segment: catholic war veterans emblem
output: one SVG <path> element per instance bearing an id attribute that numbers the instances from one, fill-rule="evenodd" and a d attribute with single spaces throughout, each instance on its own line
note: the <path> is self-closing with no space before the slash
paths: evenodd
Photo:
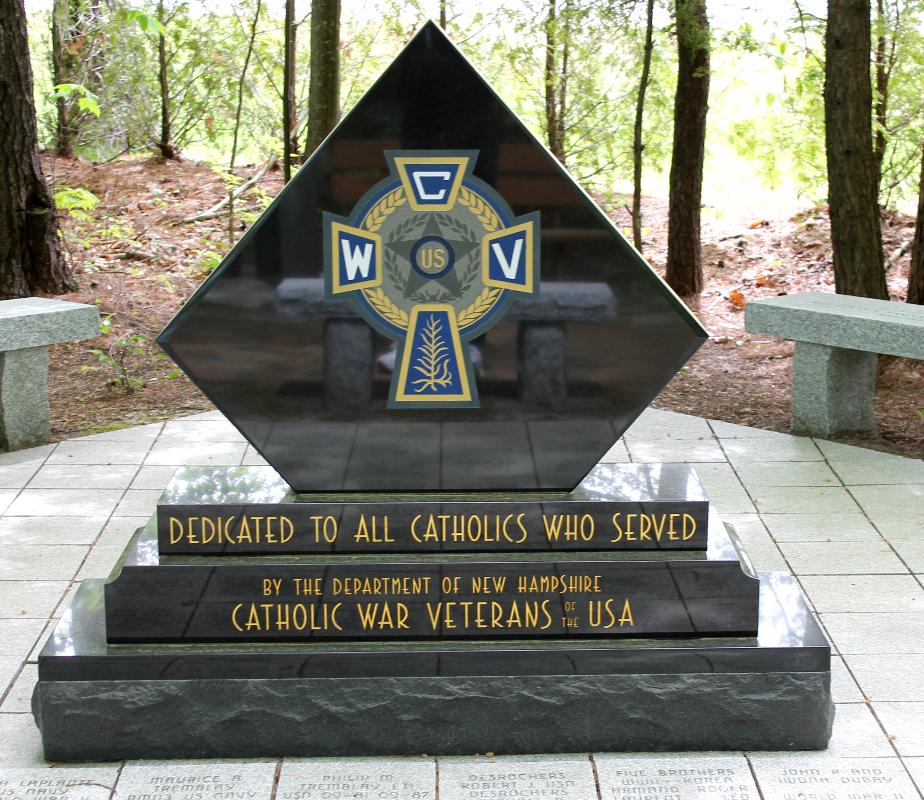
<path id="1" fill-rule="evenodd" d="M 396 343 L 389 400 L 389 408 L 475 407 L 479 405 L 471 341 L 500 321 L 515 295 L 534 295 L 539 289 L 539 211 L 517 217 L 494 189 L 472 174 L 479 151 L 386 151 L 390 174 L 358 202 L 348 218 L 324 213 L 325 292 L 329 298 L 350 298 L 369 325 Z"/>

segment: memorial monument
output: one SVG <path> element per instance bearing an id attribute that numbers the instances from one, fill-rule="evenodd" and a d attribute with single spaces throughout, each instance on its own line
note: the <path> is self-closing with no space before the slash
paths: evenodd
<path id="1" fill-rule="evenodd" d="M 790 577 L 755 574 L 733 531 L 722 524 L 689 465 L 598 464 L 613 443 L 706 338 L 700 325 L 550 154 L 541 146 L 432 22 L 419 32 L 167 327 L 159 342 L 266 460 L 267 466 L 181 468 L 171 481 L 150 523 L 136 533 L 108 581 L 84 581 L 40 656 L 34 709 L 48 759 L 565 752 L 601 750 L 824 748 L 833 721 L 829 647 Z"/>

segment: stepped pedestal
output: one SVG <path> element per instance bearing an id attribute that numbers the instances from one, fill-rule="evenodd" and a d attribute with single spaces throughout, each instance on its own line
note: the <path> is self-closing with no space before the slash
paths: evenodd
<path id="1" fill-rule="evenodd" d="M 830 649 L 791 578 L 777 574 L 755 575 L 733 531 L 722 524 L 690 468 L 679 465 L 600 465 L 571 495 L 296 497 L 266 467 L 179 471 L 149 525 L 137 531 L 108 582 L 85 581 L 39 658 L 39 681 L 33 701 L 48 758 L 64 760 L 154 757 L 570 752 L 589 750 L 805 749 L 825 747 L 831 728 Z"/>

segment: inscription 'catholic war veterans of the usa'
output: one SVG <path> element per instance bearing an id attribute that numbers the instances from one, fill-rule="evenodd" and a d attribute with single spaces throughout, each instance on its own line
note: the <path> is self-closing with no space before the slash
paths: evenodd
<path id="1" fill-rule="evenodd" d="M 756 632 L 758 582 L 742 573 L 737 562 L 711 563 L 692 561 L 558 561 L 522 560 L 481 562 L 376 564 L 215 565 L 192 573 L 188 567 L 160 564 L 154 576 L 149 570 L 125 568 L 106 594 L 107 629 L 110 641 L 212 641 L 237 640 L 270 641 L 346 639 L 406 639 L 601 636 L 710 633 L 745 634 Z"/>

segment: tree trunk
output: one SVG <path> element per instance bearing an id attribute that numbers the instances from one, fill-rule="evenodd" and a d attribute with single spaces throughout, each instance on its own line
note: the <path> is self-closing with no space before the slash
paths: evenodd
<path id="1" fill-rule="evenodd" d="M 305 157 L 310 156 L 334 127 L 339 119 L 339 91 L 340 73 L 339 52 L 340 0 L 312 0 L 310 71 L 308 133 L 305 151 Z"/>
<path id="2" fill-rule="evenodd" d="M 703 283 L 700 234 L 702 185 L 710 76 L 710 31 L 705 0 L 676 0 L 676 25 L 678 44 L 678 75 L 674 111 L 673 149 L 670 176 L 667 270 L 667 283 L 681 296 L 691 296 L 701 292 Z"/>
<path id="3" fill-rule="evenodd" d="M 876 85 L 874 150 L 874 157 L 877 192 L 877 202 L 881 183 L 882 169 L 886 146 L 886 129 L 888 102 L 889 72 L 886 61 L 887 41 L 886 31 L 887 21 L 884 5 L 884 0 L 877 0 L 877 25 L 879 29 L 876 42 L 875 67 Z"/>
<path id="4" fill-rule="evenodd" d="M 446 0 L 440 0 L 439 7 L 439 23 L 441 28 L 445 31 L 447 24 L 447 4 Z"/>
<path id="5" fill-rule="evenodd" d="M 245 84 L 251 58 L 253 53 L 262 6 L 262 0 L 257 0 L 251 27 L 244 61 L 238 82 L 237 95 L 237 101 L 234 122 L 232 145 L 228 170 L 229 176 L 233 176 L 238 147 Z M 235 196 L 233 188 L 229 183 L 228 190 L 228 234 L 229 244 L 233 245 L 235 241 L 235 217 L 234 204 Z"/>
<path id="6" fill-rule="evenodd" d="M 922 163 L 916 225 L 911 251 L 911 265 L 909 275 L 907 294 L 907 302 L 924 305 L 924 147 L 922 147 Z"/>
<path id="7" fill-rule="evenodd" d="M 298 153 L 298 142 L 293 140 L 293 128 L 296 122 L 295 83 L 296 31 L 294 0 L 286 0 L 285 7 L 284 40 L 283 110 L 283 163 L 284 179 L 287 183 L 291 177 L 292 158 Z"/>
<path id="8" fill-rule="evenodd" d="M 633 192 L 632 215 L 633 237 L 634 245 L 638 251 L 642 253 L 642 220 L 641 207 L 643 156 L 643 124 L 646 93 L 650 77 L 650 72 L 653 44 L 653 26 L 654 0 L 648 0 L 647 7 L 646 30 L 642 70 L 637 98 L 634 130 L 633 151 Z"/>
<path id="9" fill-rule="evenodd" d="M 163 160 L 179 159 L 179 151 L 172 141 L 169 84 L 167 66 L 166 41 L 165 34 L 161 32 L 158 36 L 158 55 L 159 69 L 158 74 L 161 108 L 161 125 L 160 138 L 157 143 L 157 147 Z M 165 25 L 164 2 L 160 0 L 157 7 L 157 16 L 159 23 Z"/>
<path id="10" fill-rule="evenodd" d="M 51 18 L 53 84 L 57 86 L 62 84 L 79 83 L 76 75 L 77 57 L 73 50 L 75 29 L 77 22 L 71 8 L 71 0 L 54 0 Z M 74 117 L 73 97 L 69 96 L 58 96 L 56 100 L 57 112 L 56 137 L 56 152 L 63 157 L 73 156 L 73 147 L 77 132 Z"/>
<path id="11" fill-rule="evenodd" d="M 559 112 L 558 90 L 559 86 L 557 58 L 559 24 L 557 14 L 556 0 L 548 0 L 548 8 L 545 24 L 546 46 L 545 70 L 544 74 L 546 130 L 549 149 L 561 163 L 565 164 L 565 159 L 563 135 L 563 125 Z"/>
<path id="12" fill-rule="evenodd" d="M 838 293 L 888 299 L 883 257 L 878 199 L 877 174 L 872 139 L 872 94 L 870 72 L 870 0 L 828 0 L 828 14 L 825 41 L 825 82 L 824 93 L 828 182 L 835 288 Z"/>
<path id="13" fill-rule="evenodd" d="M 23 0 L 12 0 L 0 17 L 0 108 L 4 109 L 4 124 L 0 125 L 0 299 L 29 296 L 35 291 L 63 293 L 77 288 L 61 252 L 54 205 L 43 176 L 38 154 L 33 85 Z"/>

